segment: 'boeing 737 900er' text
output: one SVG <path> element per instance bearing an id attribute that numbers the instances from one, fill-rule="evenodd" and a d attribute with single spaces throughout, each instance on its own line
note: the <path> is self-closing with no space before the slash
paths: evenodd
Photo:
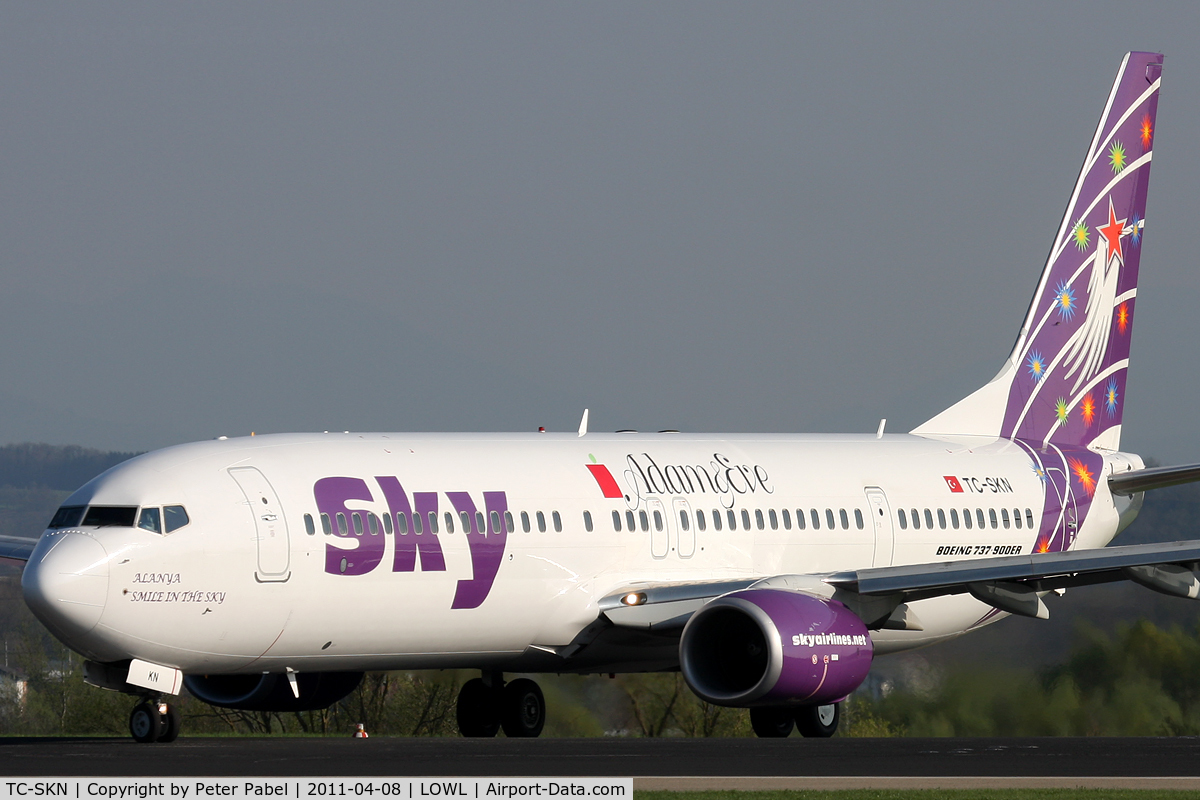
<path id="1" fill-rule="evenodd" d="M 953 638 L 1010 614 L 1046 617 L 1045 594 L 1057 589 L 1126 578 L 1181 598 L 1200 595 L 1200 541 L 1105 548 L 1136 515 L 1145 490 L 1200 479 L 1200 466 L 1151 469 L 1119 448 L 1162 67 L 1162 55 L 1133 51 L 1122 60 L 1016 342 L 995 379 L 909 433 L 892 435 L 700 435 L 578 434 L 290 434 L 204 441 L 151 452 L 110 469 L 70 496 L 36 544 L 5 541 L 0 555 L 24 561 L 23 592 L 30 609 L 60 640 L 84 656 L 88 682 L 137 697 L 129 728 L 137 741 L 170 741 L 179 733 L 179 717 L 167 699 L 183 690 L 220 707 L 280 711 L 324 708 L 350 693 L 367 670 L 449 668 L 481 670 L 458 695 L 457 722 L 466 736 L 538 736 L 546 719 L 542 692 L 529 677 L 505 681 L 504 674 L 681 671 L 692 691 L 710 703 L 747 708 L 759 736 L 832 735 L 840 703 L 864 681 L 874 657 Z"/>

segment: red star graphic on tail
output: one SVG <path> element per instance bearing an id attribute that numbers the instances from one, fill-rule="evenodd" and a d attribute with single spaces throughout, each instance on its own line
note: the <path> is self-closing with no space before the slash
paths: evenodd
<path id="1" fill-rule="evenodd" d="M 1123 264 L 1123 256 L 1120 238 L 1123 233 L 1126 220 L 1118 220 L 1117 221 L 1110 196 L 1109 201 L 1109 222 L 1097 229 L 1106 242 L 1106 265 L 1115 254 Z"/>

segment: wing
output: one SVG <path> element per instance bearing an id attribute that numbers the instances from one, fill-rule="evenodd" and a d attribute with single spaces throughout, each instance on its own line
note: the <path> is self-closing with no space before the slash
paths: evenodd
<path id="1" fill-rule="evenodd" d="M 0 560 L 17 563 L 23 566 L 28 560 L 38 540 L 24 537 L 8 536 L 0 536 Z"/>
<path id="2" fill-rule="evenodd" d="M 728 581 L 630 585 L 603 598 L 599 605 L 602 616 L 614 626 L 662 632 L 681 630 L 694 611 L 721 594 L 753 587 L 796 588 L 845 603 L 871 628 L 921 630 L 920 623 L 905 604 L 913 601 L 944 595 L 969 593 L 986 604 L 1010 613 L 1043 618 L 1049 616 L 1038 594 L 1057 589 L 1130 579 L 1162 593 L 1193 599 L 1200 598 L 1200 539 L 1180 542 L 1112 547 L 1096 549 L 873 568 L 820 575 L 788 575 Z"/>

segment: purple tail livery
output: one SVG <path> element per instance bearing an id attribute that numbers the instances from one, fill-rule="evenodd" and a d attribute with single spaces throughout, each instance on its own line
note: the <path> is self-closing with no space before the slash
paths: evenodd
<path id="1" fill-rule="evenodd" d="M 1146 223 L 1146 200 L 1154 140 L 1163 55 L 1132 51 L 1123 60 L 1088 151 L 1012 353 L 994 380 L 913 431 L 918 434 L 999 436 L 1024 440 L 1038 448 L 1051 445 L 1118 449 L 1137 289 L 1138 269 Z"/>

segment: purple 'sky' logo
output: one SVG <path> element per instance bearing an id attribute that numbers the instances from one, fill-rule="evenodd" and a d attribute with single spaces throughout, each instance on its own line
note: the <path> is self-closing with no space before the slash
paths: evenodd
<path id="1" fill-rule="evenodd" d="M 438 492 L 413 492 L 412 502 L 396 477 L 378 475 L 375 480 L 388 507 L 395 533 L 391 538 L 379 533 L 351 530 L 351 526 L 334 523 L 330 525 L 332 534 L 355 546 L 342 548 L 331 543 L 326 545 L 325 573 L 339 575 L 362 575 L 375 570 L 384 559 L 387 539 L 394 540 L 392 572 L 414 572 L 419 559 L 421 571 L 446 571 L 445 561 L 438 537 L 427 531 L 422 536 L 423 520 L 436 520 L 439 509 Z M 480 513 L 468 492 L 445 492 L 446 496 L 464 525 L 472 562 L 472 579 L 458 581 L 451 608 L 477 608 L 487 598 L 502 561 L 507 539 L 505 520 L 507 502 L 505 492 L 483 492 L 485 513 Z M 314 483 L 314 494 L 318 511 L 332 521 L 350 519 L 355 512 L 346 505 L 350 501 L 374 502 L 375 498 L 365 479 L 351 477 L 325 477 Z"/>

